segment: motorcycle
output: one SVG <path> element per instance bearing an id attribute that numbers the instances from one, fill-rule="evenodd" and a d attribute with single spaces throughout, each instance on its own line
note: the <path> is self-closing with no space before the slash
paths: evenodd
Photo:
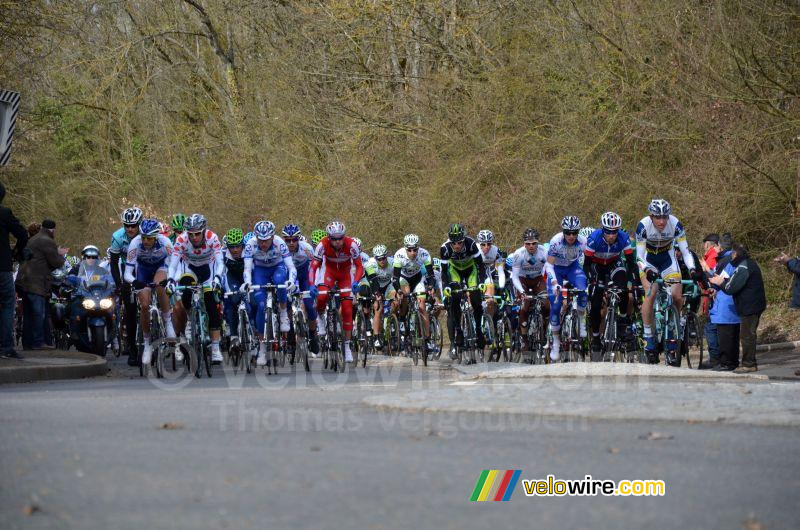
<path id="1" fill-rule="evenodd" d="M 52 273 L 53 281 L 49 306 L 50 310 L 50 318 L 55 346 L 60 350 L 69 350 L 72 343 L 69 322 L 69 309 L 73 293 L 75 289 L 67 279 L 67 269 L 57 269 Z"/>
<path id="2" fill-rule="evenodd" d="M 84 320 L 87 328 L 89 343 L 88 345 L 93 353 L 99 356 L 105 356 L 107 348 L 112 342 L 114 335 L 114 322 L 116 301 L 114 295 L 114 286 L 108 271 L 97 265 L 90 265 L 82 264 L 78 274 L 79 285 L 77 295 L 83 297 L 81 304 L 85 312 Z"/>

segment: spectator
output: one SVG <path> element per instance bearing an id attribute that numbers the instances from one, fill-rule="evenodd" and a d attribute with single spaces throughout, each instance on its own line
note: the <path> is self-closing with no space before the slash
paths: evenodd
<path id="1" fill-rule="evenodd" d="M 714 302 L 709 314 L 710 320 L 714 327 L 717 340 L 717 358 L 710 356 L 710 369 L 717 371 L 733 371 L 738 368 L 739 362 L 740 320 L 735 304 L 734 297 L 722 290 L 718 290 L 714 297 Z M 729 261 L 720 274 L 728 279 L 736 269 Z"/>
<path id="2" fill-rule="evenodd" d="M 791 300 L 790 298 L 789 307 L 792 309 L 800 309 L 800 257 L 791 258 L 784 252 L 773 261 L 784 264 L 789 272 L 793 273 L 794 277 Z"/>
<path id="3" fill-rule="evenodd" d="M 27 227 L 28 236 L 29 240 L 31 238 L 39 232 L 41 228 L 41 224 L 35 222 L 31 222 Z"/>
<path id="4" fill-rule="evenodd" d="M 52 271 L 63 266 L 68 249 L 57 246 L 54 239 L 55 227 L 55 222 L 51 220 L 42 221 L 41 229 L 37 235 L 30 239 L 28 245 L 31 255 L 30 259 L 24 262 L 20 269 L 17 280 L 17 286 L 23 293 L 23 348 L 28 349 L 53 349 L 53 346 L 45 344 L 45 322 L 48 318 L 47 305 L 51 287 Z"/>
<path id="5" fill-rule="evenodd" d="M 709 358 L 700 365 L 699 369 L 709 369 L 718 370 L 723 368 L 723 346 L 719 337 L 718 324 L 734 324 L 736 328 L 735 335 L 735 362 L 732 370 L 738 367 L 738 357 L 739 349 L 738 344 L 739 320 L 732 297 L 719 290 L 712 290 L 710 297 L 710 307 L 708 311 L 709 319 L 704 329 L 708 350 Z M 728 241 L 725 249 L 721 249 L 716 258 L 716 268 L 708 271 L 709 278 L 722 273 L 730 261 L 731 249 Z M 730 341 L 732 331 L 728 329 L 724 331 L 729 334 L 724 339 Z M 731 342 L 726 345 L 729 352 Z"/>
<path id="6" fill-rule="evenodd" d="M 709 306 L 703 311 L 708 313 L 710 319 L 705 323 L 704 332 L 708 349 L 709 359 L 700 365 L 700 369 L 714 369 L 719 367 L 721 358 L 717 328 L 714 322 L 717 319 L 711 317 L 714 308 L 713 306 L 717 291 L 711 290 L 709 297 Z M 723 271 L 730 259 L 732 241 L 732 237 L 730 233 L 724 233 L 719 239 L 717 246 L 717 253 L 714 257 L 715 266 L 711 267 L 704 258 L 701 262 L 704 270 L 709 277 L 711 277 Z"/>
<path id="7" fill-rule="evenodd" d="M 720 239 L 718 234 L 713 233 L 706 236 L 703 241 L 703 248 L 704 252 L 703 259 L 709 269 L 715 269 L 716 267 L 717 256 L 721 250 L 719 243 Z"/>
<path id="8" fill-rule="evenodd" d="M 16 294 L 14 286 L 12 255 L 9 239 L 9 233 L 16 238 L 14 253 L 18 261 L 22 258 L 23 250 L 26 246 L 28 238 L 25 228 L 19 222 L 10 209 L 1 205 L 6 193 L 4 185 L 0 183 L 0 356 L 11 358 L 22 359 L 21 355 L 14 350 L 14 339 L 13 335 L 14 327 L 14 312 L 16 304 Z"/>
<path id="9" fill-rule="evenodd" d="M 734 371 L 738 373 L 745 373 L 757 371 L 756 349 L 757 329 L 761 314 L 766 308 L 766 298 L 762 274 L 760 268 L 756 262 L 750 258 L 746 247 L 737 243 L 733 243 L 730 264 L 735 268 L 729 279 L 718 274 L 710 279 L 711 283 L 721 287 L 724 292 L 733 296 L 737 312 L 740 319 L 740 336 L 742 353 L 741 366 Z"/>

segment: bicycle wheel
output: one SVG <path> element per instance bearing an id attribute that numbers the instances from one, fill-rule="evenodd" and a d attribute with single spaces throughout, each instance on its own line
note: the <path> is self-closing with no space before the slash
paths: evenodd
<path id="1" fill-rule="evenodd" d="M 135 354 L 138 360 L 140 376 L 143 377 L 146 375 L 146 368 L 141 361 L 143 353 L 143 345 L 144 343 L 142 326 L 138 322 L 136 334 L 136 342 L 135 346 L 136 350 Z"/>
<path id="2" fill-rule="evenodd" d="M 494 320 L 492 316 L 488 314 L 485 310 L 481 317 L 481 328 L 484 338 L 485 344 L 488 349 L 489 353 L 488 361 L 492 361 L 496 349 L 494 327 Z M 498 362 L 499 360 L 499 350 L 498 353 Z"/>
<path id="3" fill-rule="evenodd" d="M 301 362 L 306 372 L 310 372 L 310 368 L 308 356 L 308 331 L 303 313 L 300 311 L 295 311 L 293 315 L 293 322 L 295 341 L 295 363 Z"/>
<path id="4" fill-rule="evenodd" d="M 409 322 L 410 326 L 409 335 L 411 336 L 412 358 L 414 365 L 418 365 L 421 356 L 424 364 L 427 366 L 427 356 L 425 352 L 425 342 L 422 319 L 420 313 L 415 311 L 410 314 Z"/>
<path id="5" fill-rule="evenodd" d="M 476 326 L 475 319 L 470 305 L 470 309 L 462 312 L 462 330 L 464 333 L 465 352 L 468 358 L 468 364 L 474 364 L 478 362 L 479 355 L 478 350 Z"/>
<path id="6" fill-rule="evenodd" d="M 679 315 L 674 305 L 667 308 L 664 325 L 664 336 L 663 341 L 665 362 L 667 362 L 667 352 L 671 351 L 675 359 L 674 366 L 679 367 L 681 362 L 681 353 L 680 349 L 682 338 L 680 331 L 680 326 Z"/>
<path id="7" fill-rule="evenodd" d="M 359 354 L 362 367 L 366 367 L 368 355 L 372 353 L 372 349 L 373 345 L 372 342 L 371 327 L 372 323 L 370 319 L 363 315 L 362 314 L 361 323 L 361 329 L 359 330 L 360 342 L 360 350 Z"/>
<path id="8" fill-rule="evenodd" d="M 604 362 L 617 362 L 617 344 L 616 333 L 617 329 L 616 314 L 615 308 L 611 307 L 607 311 L 604 325 L 602 346 L 603 350 L 601 351 L 600 360 Z M 591 351 L 591 358 L 592 362 L 596 362 L 596 355 L 594 351 Z"/>
<path id="9" fill-rule="evenodd" d="M 334 349 L 335 356 L 334 365 L 334 370 L 343 373 L 346 368 L 346 364 L 344 350 L 344 340 L 342 321 L 338 310 L 332 312 L 331 321 L 333 328 L 333 334 L 330 335 L 331 345 Z"/>
<path id="10" fill-rule="evenodd" d="M 703 359 L 705 347 L 705 336 L 704 332 L 705 326 L 704 320 L 698 317 L 696 318 L 697 332 L 697 337 L 696 342 L 699 352 L 699 358 L 697 366 L 698 370 Z"/>
<path id="11" fill-rule="evenodd" d="M 385 319 L 384 328 L 384 332 L 386 336 L 387 352 L 388 355 L 398 355 L 401 348 L 400 326 L 399 321 L 396 315 L 392 313 Z"/>
<path id="12" fill-rule="evenodd" d="M 443 334 L 442 330 L 441 325 L 438 318 L 432 315 L 430 316 L 431 336 L 433 342 L 436 347 L 436 350 L 433 354 L 433 358 L 437 360 L 440 358 L 443 347 Z"/>

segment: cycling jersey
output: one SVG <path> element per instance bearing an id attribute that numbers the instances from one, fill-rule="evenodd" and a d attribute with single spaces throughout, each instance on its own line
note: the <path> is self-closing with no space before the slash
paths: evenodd
<path id="1" fill-rule="evenodd" d="M 238 289 L 244 282 L 244 273 L 245 263 L 243 254 L 240 258 L 235 258 L 231 253 L 229 249 L 225 249 L 224 254 L 225 273 L 223 277 L 223 284 L 226 291 L 232 291 Z"/>
<path id="2" fill-rule="evenodd" d="M 578 235 L 575 243 L 571 245 L 566 242 L 563 232 L 560 232 L 552 237 L 547 253 L 548 257 L 553 257 L 554 261 L 553 265 L 561 267 L 569 266 L 578 261 L 580 257 L 584 252 L 587 241 L 584 236 Z"/>
<path id="3" fill-rule="evenodd" d="M 111 254 L 118 254 L 121 258 L 124 265 L 127 256 L 129 245 L 131 240 L 128 236 L 124 227 L 121 227 L 112 234 L 109 252 Z"/>
<path id="4" fill-rule="evenodd" d="M 483 264 L 479 247 L 472 238 L 466 236 L 461 251 L 456 252 L 453 248 L 453 244 L 449 239 L 441 246 L 440 253 L 441 262 L 444 270 L 444 266 L 451 266 L 457 269 L 464 270 L 469 268 L 478 263 Z"/>
<path id="5" fill-rule="evenodd" d="M 674 256 L 674 242 L 681 251 L 684 263 L 688 269 L 695 269 L 695 263 L 688 246 L 684 228 L 678 219 L 671 214 L 663 230 L 658 229 L 650 216 L 644 217 L 639 223 L 636 230 L 636 254 L 639 267 L 643 274 L 648 268 L 654 270 L 666 278 L 680 278 L 680 273 Z"/>
<path id="6" fill-rule="evenodd" d="M 495 245 L 493 243 L 485 254 L 481 248 L 481 258 L 484 266 L 487 271 L 486 283 L 494 284 L 494 276 L 497 276 L 498 287 L 502 290 L 505 286 L 505 272 L 504 268 L 505 264 L 505 254 Z"/>
<path id="7" fill-rule="evenodd" d="M 317 270 L 321 268 L 325 271 L 332 270 L 339 272 L 347 271 L 351 273 L 351 266 L 355 265 L 355 270 L 352 275 L 355 279 L 363 275 L 363 266 L 360 256 L 361 252 L 359 247 L 352 238 L 345 236 L 343 239 L 343 244 L 340 250 L 334 249 L 331 243 L 330 238 L 325 236 L 316 247 L 314 251 L 314 255 L 309 272 L 310 281 L 315 281 Z M 322 279 L 325 273 L 323 271 Z"/>
<path id="8" fill-rule="evenodd" d="M 632 256 L 633 252 L 630 246 L 630 236 L 623 230 L 618 231 L 616 241 L 612 244 L 608 244 L 604 237 L 602 229 L 597 229 L 588 236 L 584 253 L 588 261 L 604 265 L 609 265 L 620 259 L 620 255 Z"/>
<path id="9" fill-rule="evenodd" d="M 271 269 L 277 267 L 282 264 L 286 267 L 288 274 L 288 283 L 294 283 L 296 278 L 296 270 L 293 259 L 289 252 L 288 247 L 281 237 L 274 235 L 272 243 L 267 250 L 262 250 L 259 245 L 259 241 L 256 237 L 250 240 L 245 247 L 243 255 L 245 262 L 245 281 L 252 284 L 252 272 L 254 267 Z"/>
<path id="10" fill-rule="evenodd" d="M 173 257 L 170 262 L 169 269 L 169 278 L 178 281 L 183 268 L 180 266 L 184 264 L 198 276 L 198 282 L 208 286 L 215 276 L 222 279 L 224 270 L 224 263 L 220 240 L 212 230 L 205 230 L 201 246 L 195 247 L 189 239 L 188 231 L 179 235 L 173 247 Z"/>
<path id="11" fill-rule="evenodd" d="M 432 264 L 431 257 L 428 251 L 422 247 L 418 247 L 417 255 L 415 259 L 411 260 L 408 256 L 406 248 L 401 248 L 394 254 L 393 265 L 396 277 L 402 276 L 406 278 L 409 278 L 421 273 L 428 273 L 432 272 Z"/>
<path id="12" fill-rule="evenodd" d="M 375 258 L 370 258 L 366 265 L 365 269 L 367 278 L 371 281 L 375 281 L 379 287 L 384 288 L 392 282 L 394 266 L 393 268 L 394 257 L 388 257 L 386 266 L 382 269 Z"/>
<path id="13" fill-rule="evenodd" d="M 538 245 L 533 254 L 529 253 L 525 246 L 520 247 L 512 255 L 513 264 L 511 270 L 512 283 L 519 293 L 525 291 L 519 278 L 535 279 L 542 276 L 547 259 L 547 252 L 542 245 Z"/>
<path id="14" fill-rule="evenodd" d="M 131 283 L 135 280 L 142 281 L 146 283 L 150 283 L 153 277 L 158 270 L 167 269 L 171 260 L 173 248 L 171 243 L 167 237 L 159 233 L 150 248 L 145 248 L 142 244 L 142 236 L 138 235 L 129 243 L 126 259 L 124 278 L 126 282 Z M 136 269 L 136 275 L 134 278 L 134 269 Z"/>

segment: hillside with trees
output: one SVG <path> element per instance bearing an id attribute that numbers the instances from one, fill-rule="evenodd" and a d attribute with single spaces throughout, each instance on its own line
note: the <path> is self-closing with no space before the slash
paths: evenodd
<path id="1" fill-rule="evenodd" d="M 20 91 L 24 99 L 12 164 L 1 172 L 9 190 L 8 202 L 24 221 L 52 215 L 63 227 L 60 236 L 75 248 L 91 241 L 104 247 L 122 208 L 133 203 L 162 218 L 176 211 L 203 211 L 218 232 L 265 217 L 281 224 L 292 220 L 311 230 L 338 216 L 370 247 L 379 241 L 394 246 L 408 230 L 418 232 L 425 247 L 438 248 L 451 221 L 462 220 L 472 230 L 492 228 L 505 248 L 518 244 L 523 228 L 533 226 L 549 237 L 563 214 L 574 213 L 595 227 L 602 211 L 617 210 L 631 229 L 655 195 L 670 200 L 697 250 L 704 233 L 729 231 L 765 261 L 780 249 L 797 252 L 800 229 L 800 11 L 797 1 L 732 0 L 728 1 L 331 0 L 327 1 L 261 0 L 70 0 L 0 0 L 0 87 Z M 772 296 L 784 296 L 789 278 L 776 267 L 767 267 Z"/>

